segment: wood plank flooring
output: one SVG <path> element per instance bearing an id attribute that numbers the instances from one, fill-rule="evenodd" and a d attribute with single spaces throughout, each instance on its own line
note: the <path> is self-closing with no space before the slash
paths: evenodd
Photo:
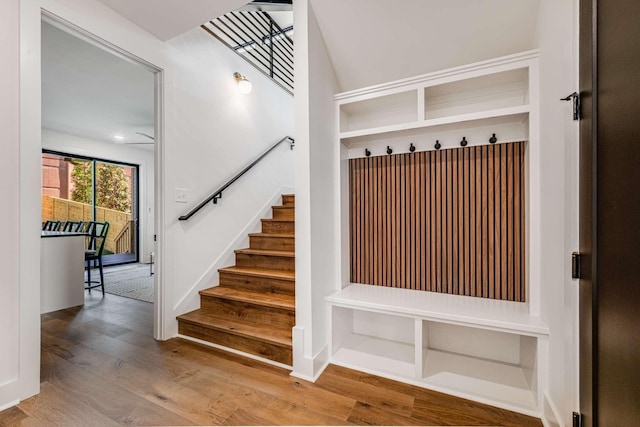
<path id="1" fill-rule="evenodd" d="M 542 425 L 537 419 L 335 366 L 330 366 L 315 384 L 291 377 L 286 370 L 180 339 L 158 342 L 152 338 L 152 304 L 107 294 L 104 298 L 97 292 L 87 296 L 85 307 L 63 310 L 42 316 L 42 332 L 41 393 L 0 414 L 0 426 L 18 425 L 49 426 L 177 425 L 458 425 L 538 427 Z"/>

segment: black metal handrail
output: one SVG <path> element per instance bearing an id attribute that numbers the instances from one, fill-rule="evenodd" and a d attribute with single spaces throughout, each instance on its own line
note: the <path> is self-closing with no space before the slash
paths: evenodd
<path id="1" fill-rule="evenodd" d="M 250 164 L 228 181 L 214 192 L 214 193 L 185 215 L 179 217 L 179 221 L 186 221 L 199 211 L 210 202 L 217 204 L 218 199 L 222 199 L 222 193 L 258 163 L 278 146 L 285 141 L 289 141 L 292 150 L 296 141 L 292 137 L 286 136 L 273 145 Z"/>

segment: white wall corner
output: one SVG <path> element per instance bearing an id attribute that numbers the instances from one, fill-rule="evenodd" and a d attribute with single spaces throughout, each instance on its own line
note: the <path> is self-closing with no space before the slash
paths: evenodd
<path id="1" fill-rule="evenodd" d="M 540 410 L 549 425 L 571 425 L 571 412 L 578 406 L 579 358 L 577 350 L 578 330 L 576 324 L 578 306 L 577 295 L 574 291 L 576 286 L 567 275 L 569 268 L 567 254 L 576 247 L 577 237 L 578 188 L 577 125 L 571 118 L 570 106 L 565 103 L 558 104 L 558 93 L 565 94 L 574 91 L 577 85 L 578 44 L 577 40 L 578 0 L 557 1 L 541 0 L 539 8 L 538 25 L 540 29 L 537 47 L 541 50 L 538 69 L 537 112 L 539 149 L 536 154 L 541 166 L 537 183 L 538 199 L 531 201 L 532 205 L 539 203 L 538 218 L 537 254 L 540 264 L 530 266 L 536 270 L 536 279 L 540 284 L 540 315 L 549 324 L 548 361 L 547 383 Z"/>
<path id="2" fill-rule="evenodd" d="M 19 43 L 20 51 L 19 64 L 20 68 L 19 143 L 19 248 L 19 335 L 19 372 L 17 378 L 17 394 L 12 398 L 24 400 L 40 392 L 40 331 L 41 327 L 40 306 L 40 244 L 41 240 L 40 231 L 34 226 L 41 223 L 41 56 L 40 48 L 41 38 L 41 11 L 39 2 L 22 0 L 20 4 L 20 39 Z"/>
<path id="3" fill-rule="evenodd" d="M 18 230 L 20 223 L 20 212 L 18 208 L 20 201 L 20 113 L 19 104 L 20 61 L 19 4 L 18 0 L 8 0 L 0 3 L 0 49 L 0 103 L 0 131 L 3 135 L 3 155 L 0 159 L 0 181 L 3 191 L 3 208 L 0 212 L 0 221 L 4 226 L 3 237 L 0 241 L 0 331 L 3 349 L 0 355 L 0 411 L 15 405 L 19 396 L 17 381 L 20 371 L 20 354 L 19 347 L 22 341 L 26 339 L 36 339 L 29 334 L 22 336 L 20 321 L 22 307 L 20 297 L 20 260 L 15 249 L 20 246 L 20 238 Z"/>
<path id="4" fill-rule="evenodd" d="M 23 397 L 20 394 L 20 389 L 21 385 L 19 379 L 16 377 L 8 380 L 4 381 L 0 384 L 0 411 L 2 411 L 17 405 Z"/>
<path id="5" fill-rule="evenodd" d="M 293 329 L 293 370 L 290 375 L 311 382 L 315 382 L 322 373 L 328 364 L 328 345 L 323 346 L 321 350 L 311 357 L 304 355 L 304 339 L 305 329 L 296 325 Z"/>
<path id="6" fill-rule="evenodd" d="M 304 327 L 298 326 L 294 326 L 292 330 L 293 363 L 293 370 L 290 375 L 307 380 L 312 381 L 313 376 L 313 359 L 304 355 L 304 350 L 305 346 L 304 341 L 305 331 Z"/>

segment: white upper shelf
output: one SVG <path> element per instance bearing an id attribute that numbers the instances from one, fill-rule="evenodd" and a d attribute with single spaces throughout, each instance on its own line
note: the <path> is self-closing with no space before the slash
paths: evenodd
<path id="1" fill-rule="evenodd" d="M 393 82 L 336 95 L 339 118 L 339 137 L 340 141 L 396 132 L 434 128 L 440 126 L 461 123 L 483 126 L 489 118 L 508 118 L 514 122 L 524 124 L 528 116 L 537 107 L 531 103 L 530 94 L 537 90 L 531 76 L 532 68 L 537 66 L 537 50 L 523 53 Z"/>
<path id="2" fill-rule="evenodd" d="M 520 106 L 510 107 L 491 110 L 450 116 L 412 122 L 371 128 L 353 131 L 341 132 L 338 137 L 343 140 L 346 139 L 372 135 L 376 135 L 393 132 L 423 128 L 427 128 L 455 123 L 460 123 L 483 120 L 498 117 L 504 117 L 513 116 L 514 121 L 521 121 L 525 119 L 530 110 L 528 105 L 522 105 Z"/>

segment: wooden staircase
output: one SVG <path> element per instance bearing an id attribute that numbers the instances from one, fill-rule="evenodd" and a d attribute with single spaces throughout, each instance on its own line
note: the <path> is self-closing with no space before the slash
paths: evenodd
<path id="1" fill-rule="evenodd" d="M 180 334 L 251 354 L 292 366 L 292 328 L 295 322 L 295 195 L 282 195 L 282 206 L 272 206 L 273 219 L 262 219 L 262 232 L 249 234 L 250 248 L 236 250 L 236 266 L 219 269 L 220 285 L 200 292 L 201 308 L 178 317 Z"/>

